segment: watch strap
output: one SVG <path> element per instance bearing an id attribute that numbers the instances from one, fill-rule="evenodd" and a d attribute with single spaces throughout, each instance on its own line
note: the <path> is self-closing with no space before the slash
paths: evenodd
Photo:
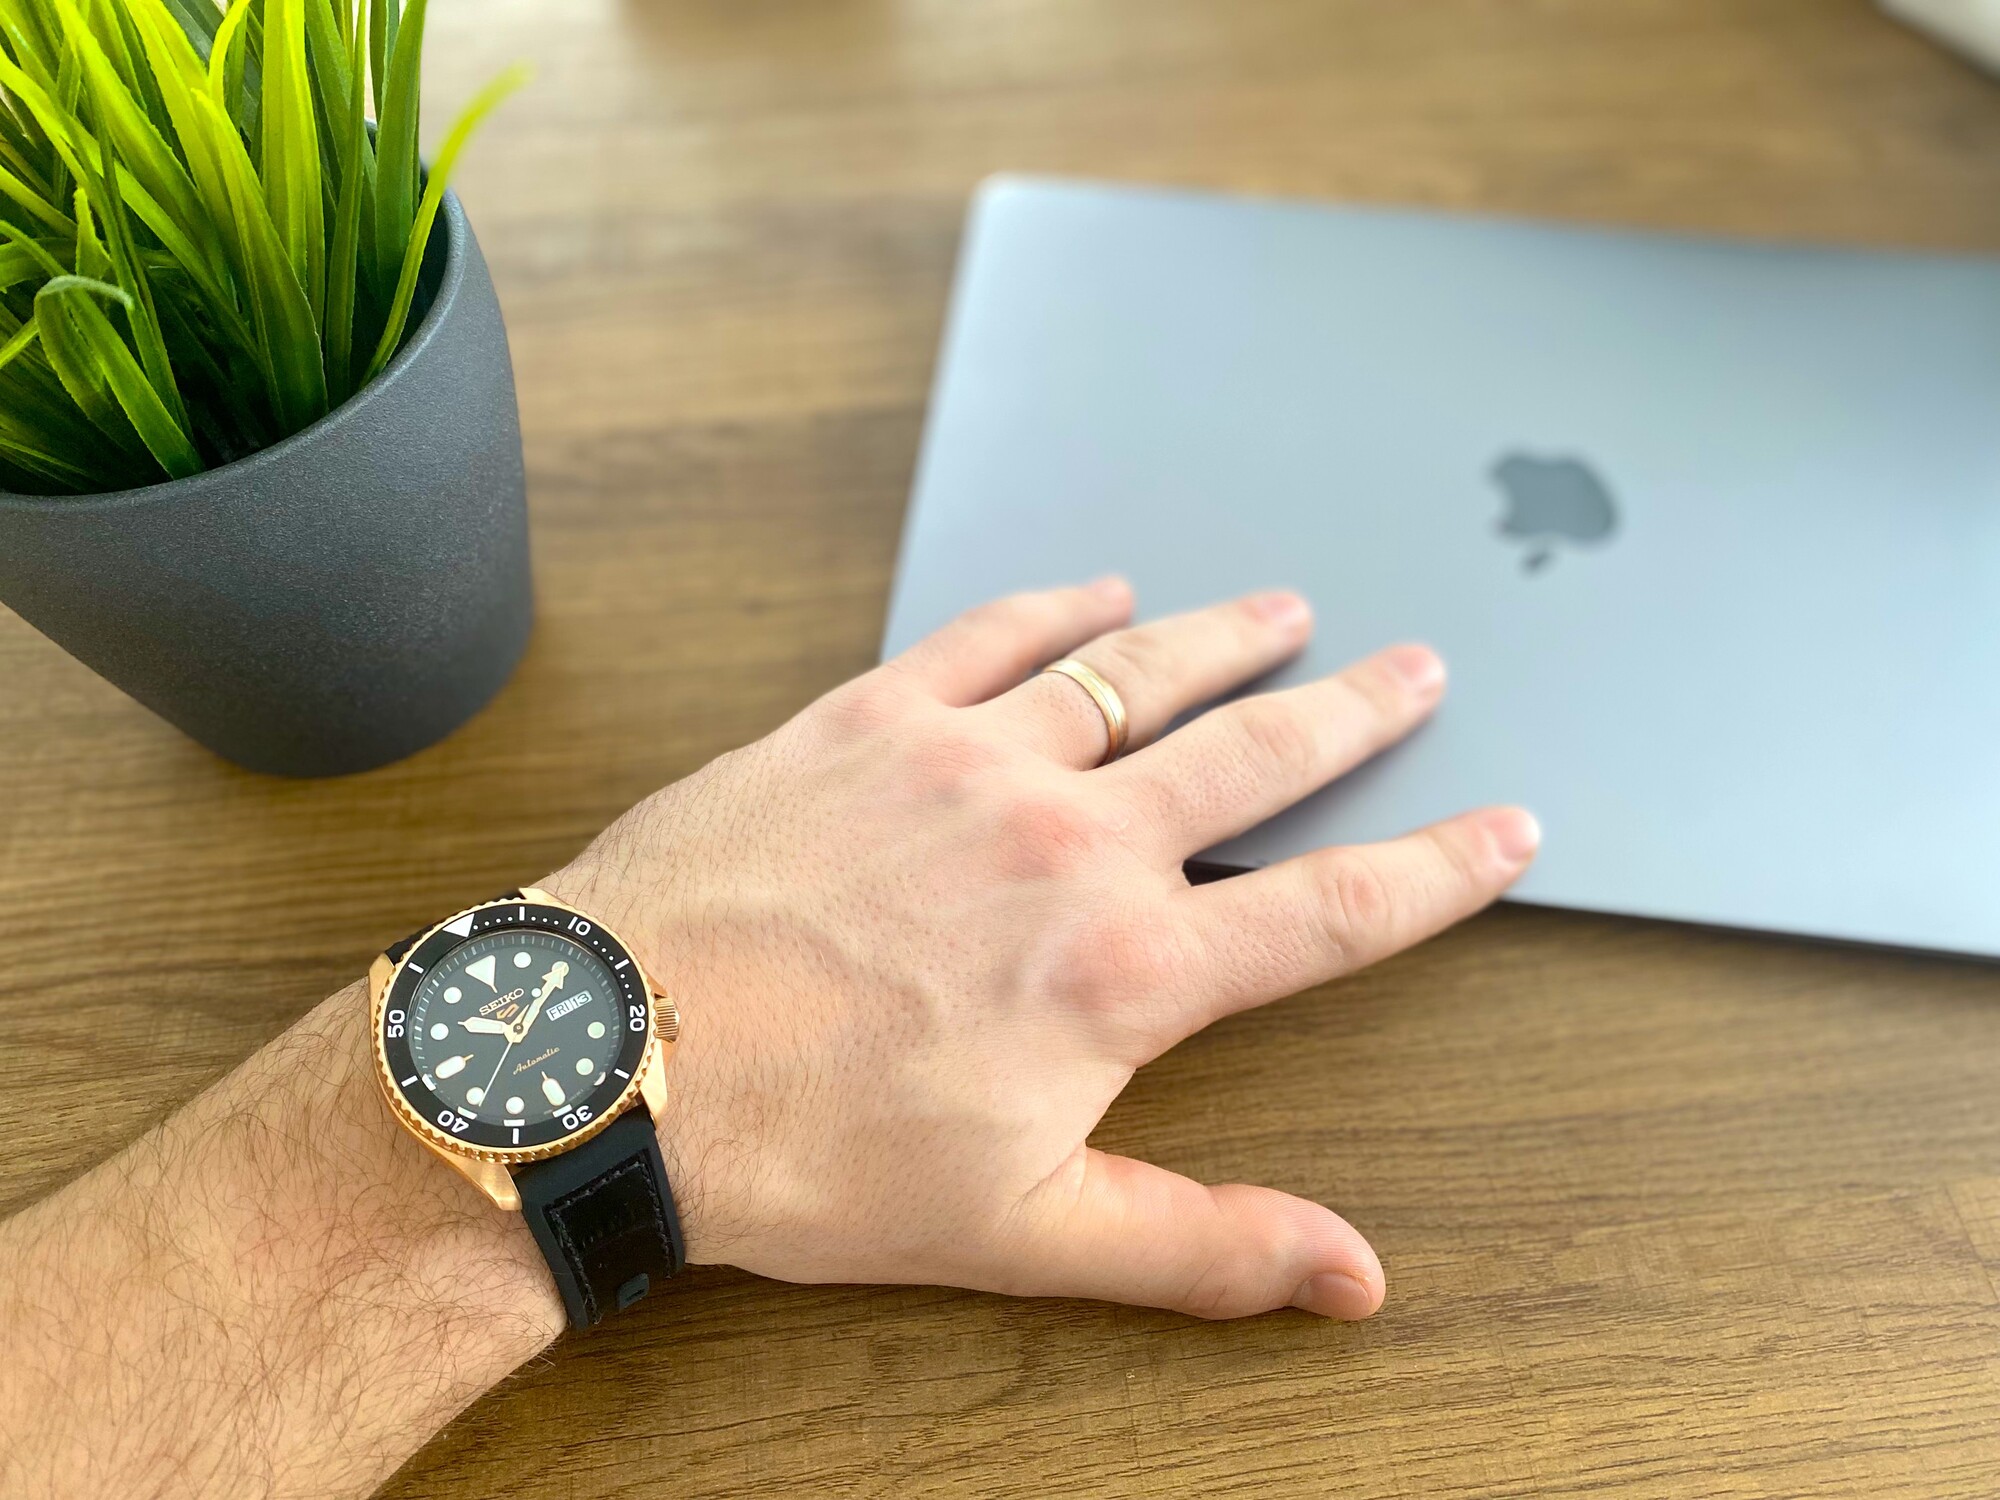
<path id="1" fill-rule="evenodd" d="M 553 1272 L 573 1328 L 589 1328 L 611 1311 L 624 1311 L 648 1293 L 654 1283 L 677 1274 L 685 1264 L 684 1241 L 652 1120 L 644 1109 L 632 1109 L 583 1144 L 560 1155 L 514 1171 L 524 1216 Z"/>

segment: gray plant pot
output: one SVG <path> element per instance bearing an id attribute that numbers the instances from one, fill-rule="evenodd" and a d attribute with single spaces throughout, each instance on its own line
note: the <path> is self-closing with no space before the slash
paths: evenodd
<path id="1" fill-rule="evenodd" d="M 107 495 L 53 498 L 0 495 L 0 598 L 71 654 L 215 753 L 252 770 L 294 776 L 328 776 L 381 766 L 436 742 L 466 721 L 497 693 L 523 654 L 533 616 L 523 469 L 512 368 L 500 308 L 482 255 L 456 196 L 447 195 L 434 242 L 436 293 L 417 330 L 379 379 L 310 429 L 243 460 L 184 480 Z"/>

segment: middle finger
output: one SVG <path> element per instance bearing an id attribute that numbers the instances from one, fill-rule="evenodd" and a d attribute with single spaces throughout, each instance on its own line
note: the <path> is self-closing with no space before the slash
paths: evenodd
<path id="1" fill-rule="evenodd" d="M 1427 646 L 1405 645 L 1383 651 L 1327 678 L 1282 691 L 1241 699 L 1205 714 L 1147 752 L 1112 769 L 1111 785 L 1149 812 L 1173 859 L 1182 860 L 1225 840 L 1286 809 L 1411 732 L 1436 707 L 1445 686 L 1444 664 Z"/>

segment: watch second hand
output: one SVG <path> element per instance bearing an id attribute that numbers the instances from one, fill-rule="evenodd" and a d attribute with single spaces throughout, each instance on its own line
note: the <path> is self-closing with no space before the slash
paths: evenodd
<path id="1" fill-rule="evenodd" d="M 490 1093 L 499 1073 L 512 1049 L 513 1043 L 511 1036 L 500 1057 L 486 1086 L 481 1092 L 481 1104 L 483 1105 L 486 1095 Z"/>

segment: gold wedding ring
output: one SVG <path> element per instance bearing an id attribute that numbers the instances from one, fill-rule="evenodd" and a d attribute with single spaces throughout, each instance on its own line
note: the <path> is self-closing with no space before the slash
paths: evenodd
<path id="1" fill-rule="evenodd" d="M 1052 673 L 1064 676 L 1078 684 L 1091 698 L 1103 717 L 1108 734 L 1108 747 L 1099 765 L 1107 765 L 1119 758 L 1126 748 L 1129 732 L 1129 722 L 1126 708 L 1116 689 L 1086 663 L 1073 658 L 1064 658 L 1044 668 L 1044 674 Z"/>

